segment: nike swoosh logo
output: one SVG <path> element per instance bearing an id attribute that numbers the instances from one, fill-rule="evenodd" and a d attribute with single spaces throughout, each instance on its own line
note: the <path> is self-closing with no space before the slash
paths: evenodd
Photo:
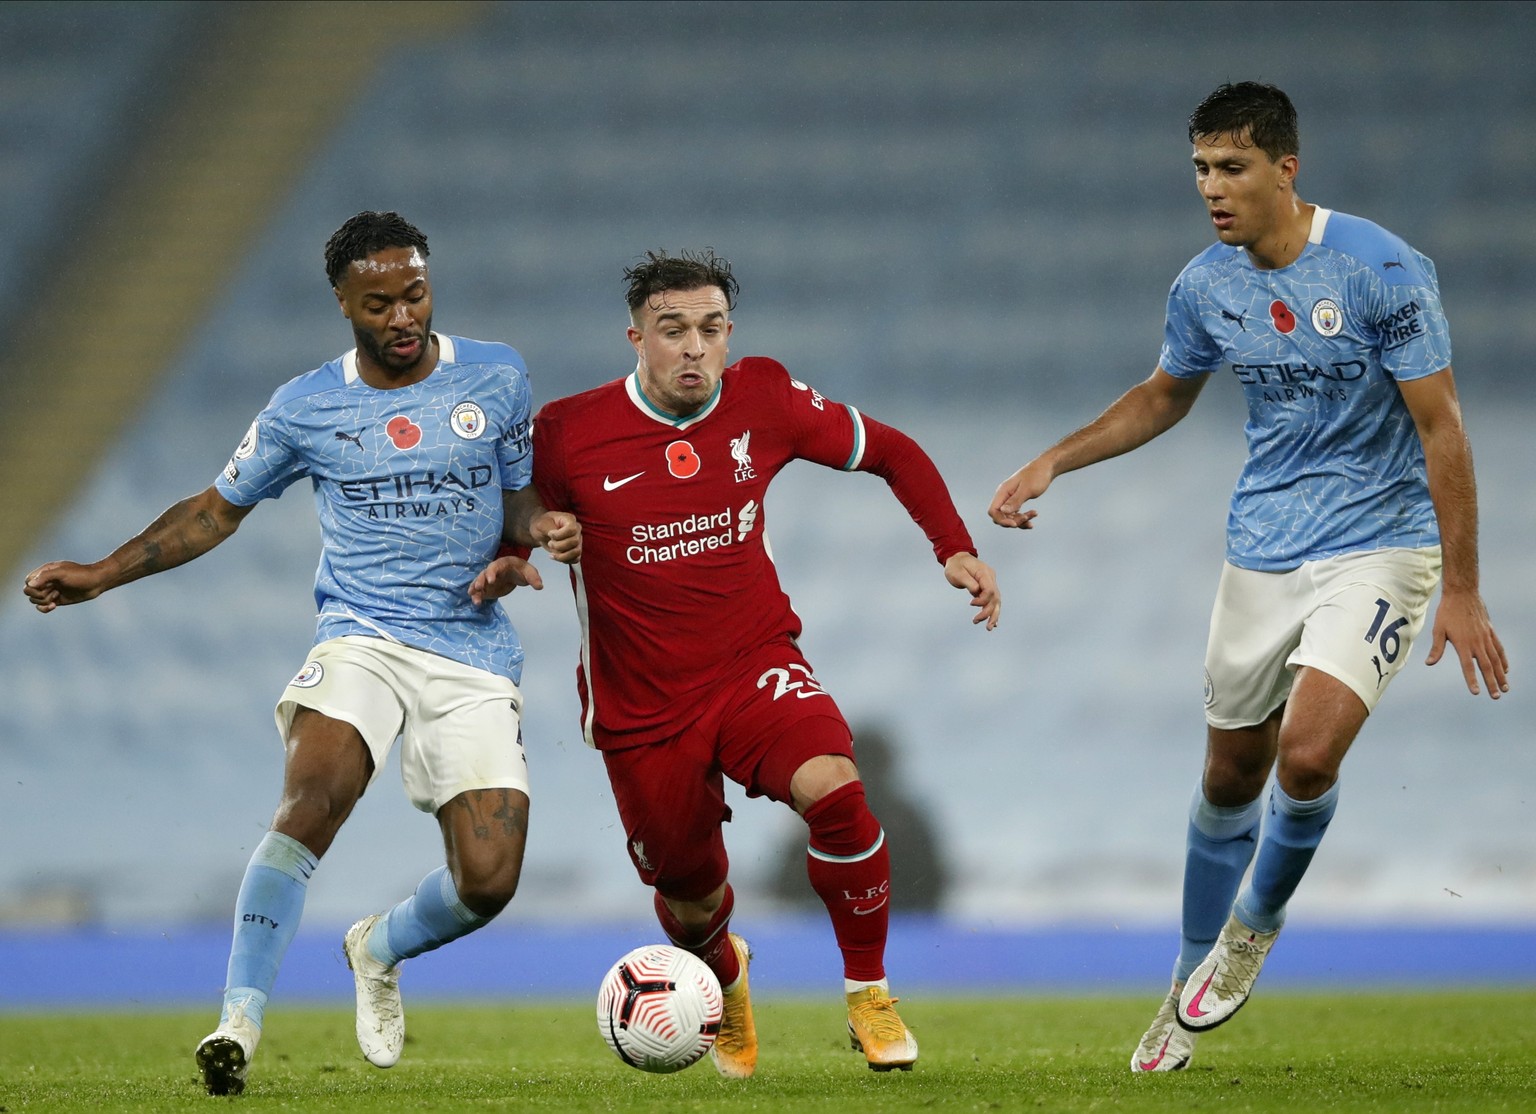
<path id="1" fill-rule="evenodd" d="M 1165 1040 L 1156 1057 L 1149 1061 L 1140 1062 L 1138 1066 L 1141 1071 L 1155 1071 L 1166 1055 L 1168 1044 L 1171 1039 L 1171 1036 Z"/>
<path id="2" fill-rule="evenodd" d="M 853 914 L 858 916 L 869 915 L 877 911 L 887 903 L 888 897 L 883 899 L 874 906 L 867 909 L 861 909 L 855 906 L 851 911 Z"/>
<path id="3" fill-rule="evenodd" d="M 1188 1017 L 1199 1018 L 1207 1015 L 1211 1011 L 1205 1011 L 1200 1008 L 1204 996 L 1214 977 L 1214 970 L 1190 1000 L 1188 1007 L 1184 1011 Z"/>
<path id="4" fill-rule="evenodd" d="M 616 481 L 605 476 L 603 483 L 603 487 L 605 491 L 613 491 L 636 479 L 645 474 L 644 471 Z"/>

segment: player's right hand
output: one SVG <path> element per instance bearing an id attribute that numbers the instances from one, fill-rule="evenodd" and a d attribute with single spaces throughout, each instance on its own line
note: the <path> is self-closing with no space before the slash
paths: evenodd
<path id="1" fill-rule="evenodd" d="M 97 597 L 104 590 L 94 572 L 93 567 L 72 562 L 49 562 L 28 573 L 24 580 L 24 594 L 39 612 L 47 614 L 58 607 L 88 601 Z"/>
<path id="2" fill-rule="evenodd" d="M 530 531 L 536 543 L 558 561 L 570 565 L 580 562 L 582 546 L 582 535 L 580 523 L 573 514 L 565 511 L 544 511 L 530 523 Z"/>
<path id="3" fill-rule="evenodd" d="M 524 558 L 509 555 L 497 558 L 476 577 L 469 589 L 470 598 L 477 606 L 508 595 L 518 587 L 524 586 L 539 590 L 543 587 L 542 579 L 536 567 Z"/>
<path id="4" fill-rule="evenodd" d="M 988 510 L 989 516 L 994 523 L 1005 528 L 1031 529 L 1037 511 L 1022 509 L 1022 505 L 1044 493 L 1049 486 L 1053 477 L 1047 465 L 1039 457 L 1019 470 L 998 486 Z"/>

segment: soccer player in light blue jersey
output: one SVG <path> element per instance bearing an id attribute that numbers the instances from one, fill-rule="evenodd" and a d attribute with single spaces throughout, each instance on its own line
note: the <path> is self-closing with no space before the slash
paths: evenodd
<path id="1" fill-rule="evenodd" d="M 1188 120 L 1197 185 L 1219 241 L 1193 259 L 1172 285 L 1159 366 L 1094 420 L 1037 457 L 999 485 L 988 514 L 1001 527 L 1030 528 L 1036 513 L 1022 505 L 1043 494 L 1058 475 L 1131 451 L 1172 427 L 1188 413 L 1210 374 L 1229 365 L 1246 395 L 1248 458 L 1230 502 L 1225 565 L 1216 596 L 1206 657 L 1207 751 L 1202 781 L 1194 794 L 1187 836 L 1181 943 L 1170 991 L 1131 1059 L 1132 1071 L 1174 1071 L 1189 1064 L 1197 1034 L 1225 1022 L 1246 1001 L 1285 918 L 1287 905 L 1335 812 L 1342 759 L 1421 630 L 1437 583 L 1442 587 L 1426 663 L 1433 666 L 1452 643 L 1471 694 L 1508 692 L 1508 661 L 1479 592 L 1476 483 L 1452 374 L 1449 338 L 1432 263 L 1403 240 L 1368 221 L 1305 203 L 1295 193 L 1299 146 L 1295 108 L 1277 87 L 1248 82 L 1217 88 Z M 1267 806 L 1261 793 L 1274 770 Z"/>
<path id="2" fill-rule="evenodd" d="M 279 965 L 300 921 L 309 878 L 399 738 L 403 781 L 413 805 L 437 816 L 447 864 L 427 875 L 414 894 L 384 913 L 364 917 L 347 932 L 343 948 L 356 980 L 358 1041 L 367 1059 L 381 1068 L 397 1062 L 405 1039 L 398 964 L 482 927 L 510 901 L 519 879 L 527 832 L 528 780 L 520 733 L 522 648 L 502 606 L 469 590 L 502 543 L 543 548 L 562 563 L 580 559 L 580 527 L 570 514 L 545 510 L 531 485 L 531 397 L 524 362 L 512 347 L 433 333 L 427 239 L 396 213 L 362 212 L 345 222 L 325 246 L 326 271 L 357 348 L 278 388 L 212 486 L 172 507 L 138 535 L 96 563 L 49 562 L 26 576 L 25 594 L 44 613 L 195 559 L 230 537 L 253 507 L 306 477 L 312 486 L 322 529 L 322 551 L 315 584 L 318 631 L 307 661 L 279 698 L 275 718 L 286 748 L 282 794 L 272 825 L 251 859 L 236 901 L 233 941 L 219 1026 L 197 1046 L 196 1059 L 210 1095 L 242 1092 Z M 508 574 L 514 584 L 542 587 L 536 568 L 517 560 Z"/>

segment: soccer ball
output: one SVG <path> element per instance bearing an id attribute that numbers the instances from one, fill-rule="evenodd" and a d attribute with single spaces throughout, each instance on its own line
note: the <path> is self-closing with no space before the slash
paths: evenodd
<path id="1" fill-rule="evenodd" d="M 715 975 L 698 957 L 670 945 L 654 944 L 635 949 L 618 960 L 601 982 L 596 1005 L 597 1025 L 607 1045 L 628 1065 L 652 1073 L 672 1073 L 692 1065 L 709 1051 L 719 1031 L 723 1006 L 721 987 Z"/>

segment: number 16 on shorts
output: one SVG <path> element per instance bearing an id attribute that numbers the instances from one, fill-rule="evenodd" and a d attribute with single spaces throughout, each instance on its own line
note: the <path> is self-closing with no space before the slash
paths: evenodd
<path id="1" fill-rule="evenodd" d="M 1387 675 L 1387 668 L 1397 661 L 1402 649 L 1402 628 L 1411 622 L 1409 615 L 1388 619 L 1392 614 L 1392 606 L 1388 600 L 1379 597 L 1376 601 L 1376 611 L 1372 622 L 1364 635 L 1364 642 L 1375 644 L 1379 657 L 1373 654 L 1372 661 L 1378 674 L 1377 688 L 1383 684 Z"/>
<path id="2" fill-rule="evenodd" d="M 1387 623 L 1388 618 L 1391 613 L 1391 604 L 1386 599 L 1378 598 L 1376 602 L 1377 608 L 1374 619 L 1364 636 L 1365 643 L 1376 642 L 1383 657 L 1388 664 L 1395 662 L 1401 650 L 1400 629 L 1411 621 L 1408 616 L 1400 616 Z"/>

